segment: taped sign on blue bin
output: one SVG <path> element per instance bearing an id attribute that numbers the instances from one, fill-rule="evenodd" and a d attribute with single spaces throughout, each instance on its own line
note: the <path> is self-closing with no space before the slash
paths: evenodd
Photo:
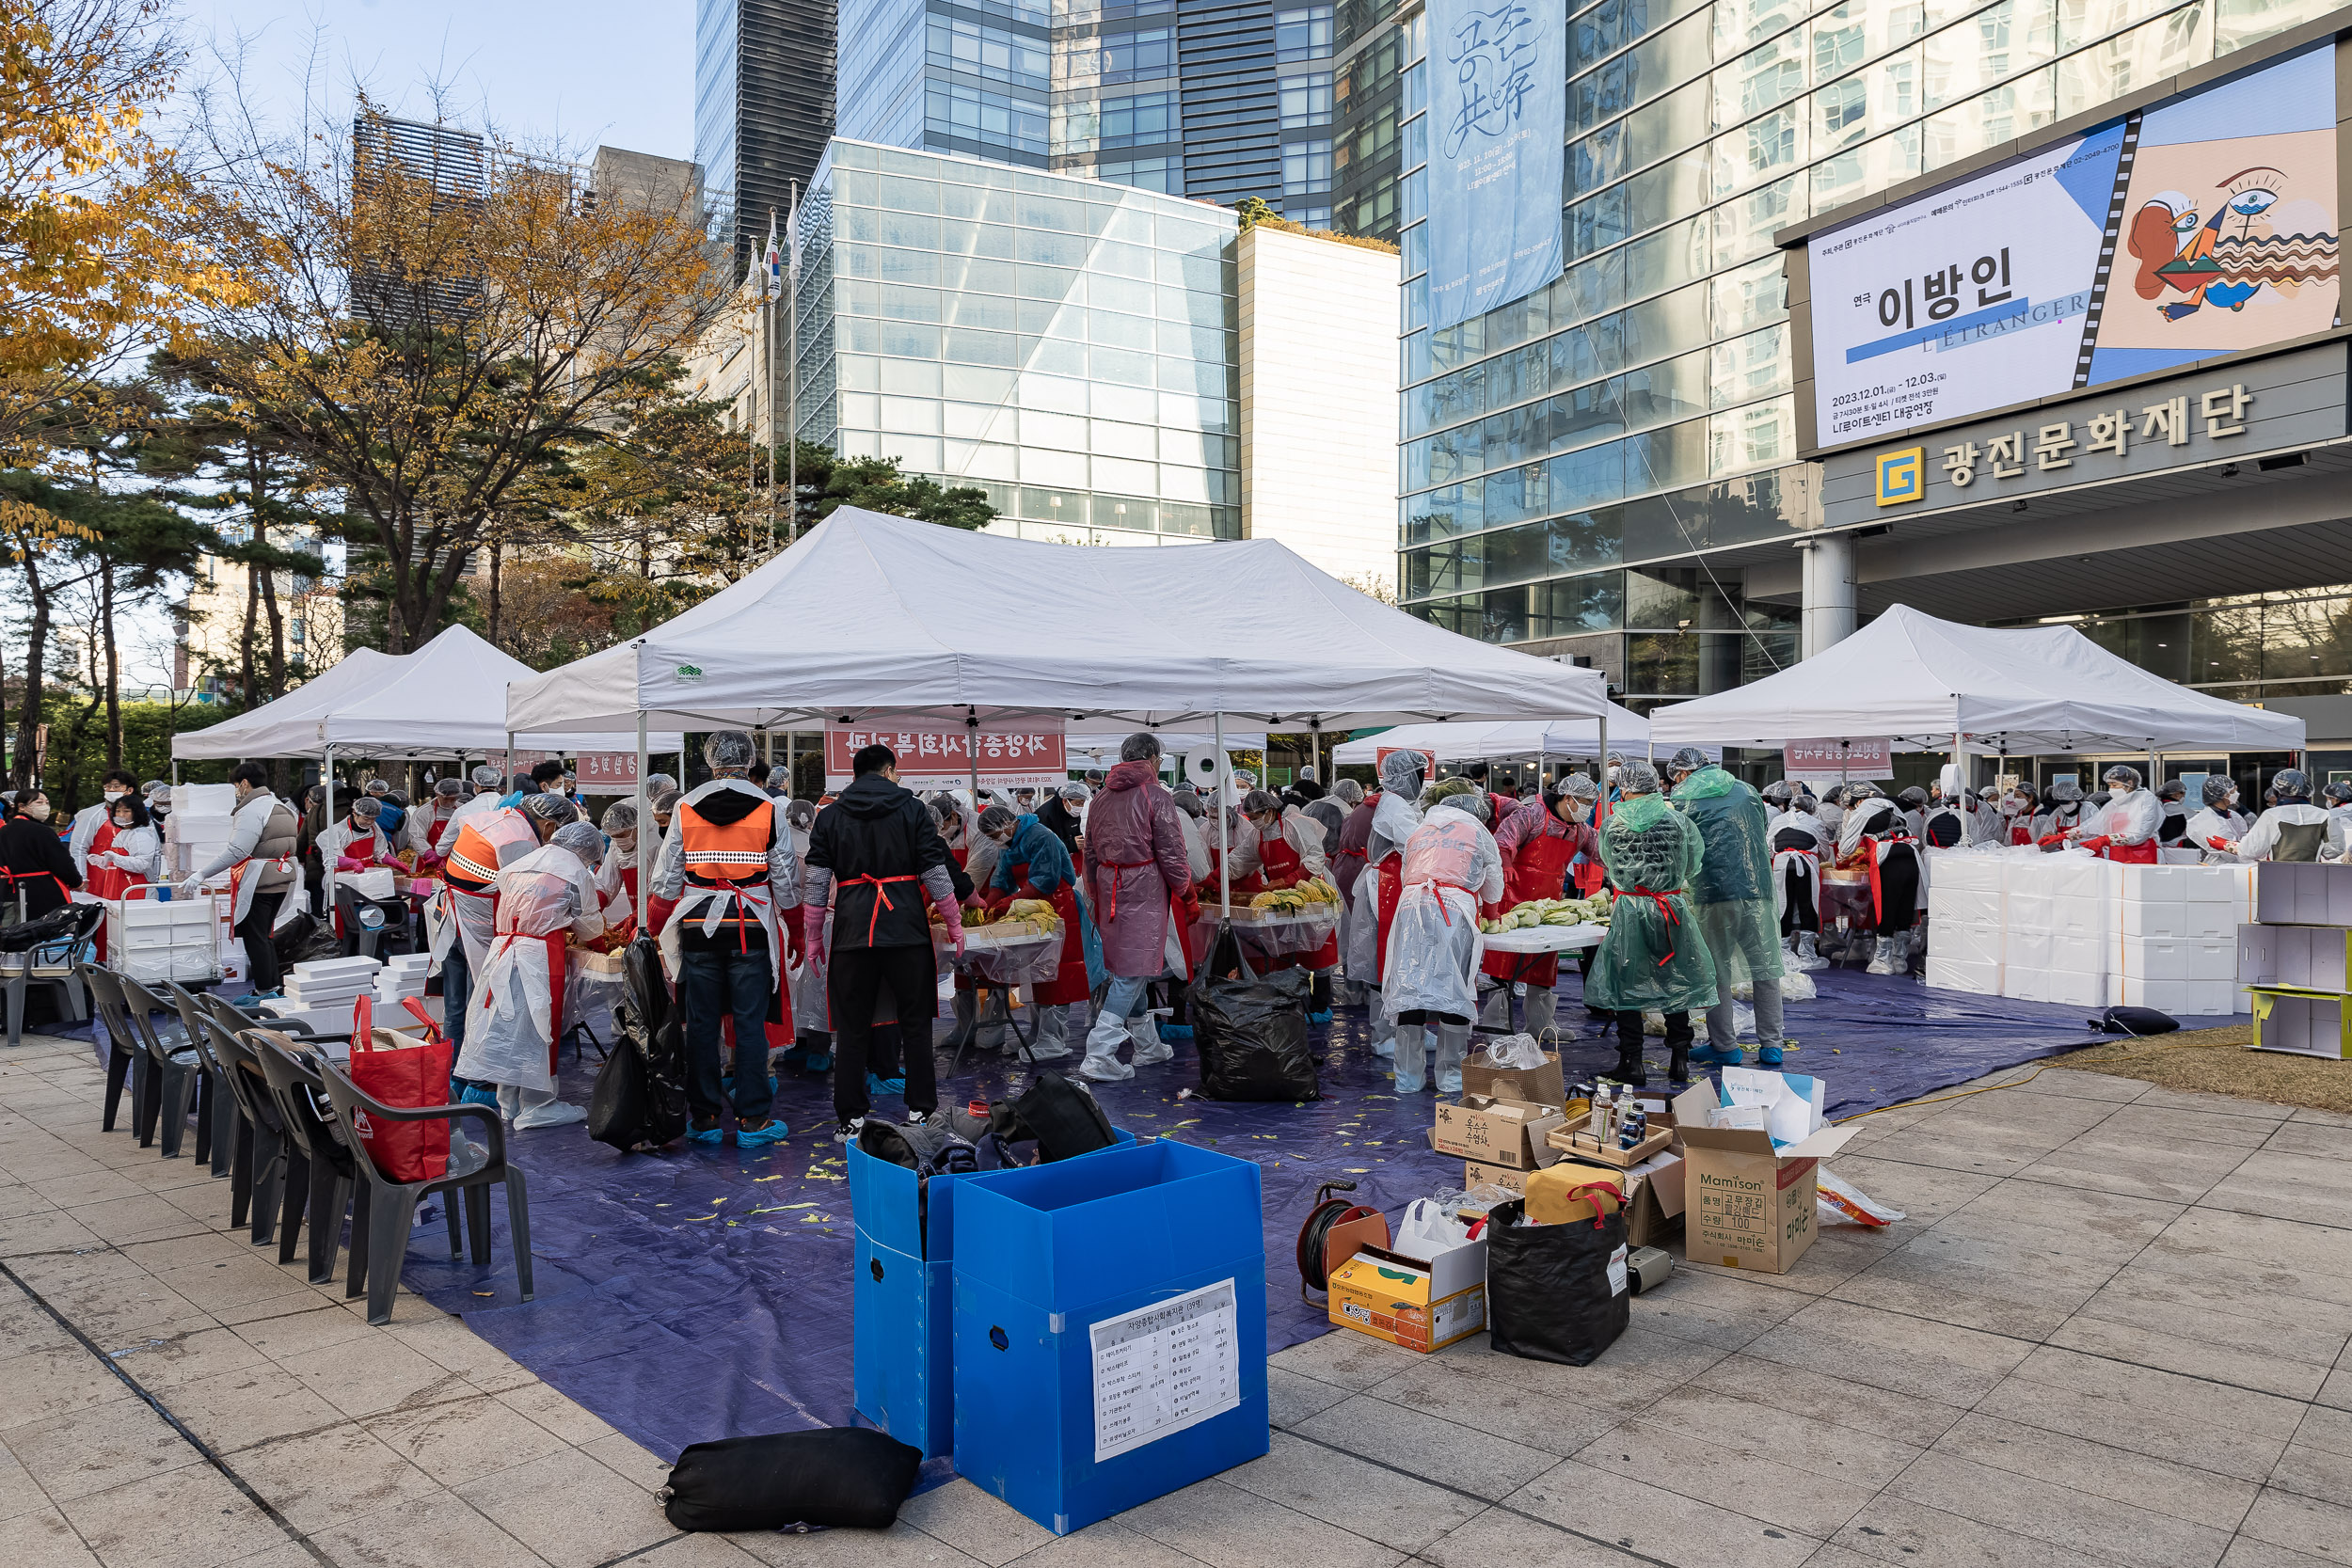
<path id="1" fill-rule="evenodd" d="M 1090 1325 L 1096 1461 L 1097 1465 L 1239 1407 L 1242 1399 L 1234 1280 L 1229 1278 L 1161 1303 Z"/>

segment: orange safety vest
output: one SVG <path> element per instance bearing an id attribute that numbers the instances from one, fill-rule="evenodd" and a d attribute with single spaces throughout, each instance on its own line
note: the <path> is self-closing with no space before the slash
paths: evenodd
<path id="1" fill-rule="evenodd" d="M 459 888 L 481 896 L 489 894 L 504 857 L 499 845 L 485 829 L 514 808 L 501 808 L 497 812 L 479 814 L 457 823 L 457 832 L 448 853 L 444 875 L 448 881 Z M 536 833 L 524 827 L 531 847 L 536 847 Z M 514 836 L 511 832 L 504 835 L 511 842 Z"/>
<path id="2" fill-rule="evenodd" d="M 675 809 L 685 872 L 690 884 L 704 887 L 748 888 L 765 884 L 774 828 L 773 801 L 761 801 L 739 821 L 723 826 L 704 817 L 693 806 L 681 800 Z M 741 923 L 745 912 L 739 904 L 729 918 Z"/>

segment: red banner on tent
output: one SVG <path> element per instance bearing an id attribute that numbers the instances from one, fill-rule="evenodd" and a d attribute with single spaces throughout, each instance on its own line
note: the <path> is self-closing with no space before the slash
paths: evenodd
<path id="1" fill-rule="evenodd" d="M 1788 742 L 1784 749 L 1785 776 L 1792 780 L 1883 779 L 1892 777 L 1890 741 L 1886 738 L 1869 738 L 1855 740 L 1825 739 Z"/>
<path id="2" fill-rule="evenodd" d="M 961 725 L 930 727 L 828 727 L 825 731 L 825 761 L 828 787 L 838 788 L 851 781 L 854 752 L 872 743 L 887 745 L 898 754 L 899 782 L 909 788 L 940 789 L 969 784 L 973 744 L 977 739 L 979 780 L 987 787 L 1045 787 L 1065 782 L 1068 772 L 1063 727 L 1059 722 L 1026 721 L 1017 725 L 982 725 L 976 734 Z"/>
<path id="3" fill-rule="evenodd" d="M 637 758 L 633 752 L 585 752 L 578 754 L 575 766 L 575 775 L 579 790 L 585 795 L 632 792 L 637 784 Z"/>

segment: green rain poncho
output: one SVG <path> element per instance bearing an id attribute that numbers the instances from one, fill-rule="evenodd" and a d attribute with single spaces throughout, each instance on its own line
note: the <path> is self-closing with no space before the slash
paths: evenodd
<path id="1" fill-rule="evenodd" d="M 1610 814 L 1599 832 L 1601 854 L 1611 885 L 1616 890 L 1609 931 L 1597 951 L 1583 990 L 1587 1005 L 1614 1011 L 1651 1009 L 1673 1012 L 1710 1006 L 1717 997 L 1715 971 L 1685 892 L 1702 864 L 1703 846 L 1699 830 L 1658 795 L 1628 798 Z M 1663 898 L 1633 895 L 1640 888 Z"/>
<path id="2" fill-rule="evenodd" d="M 1689 775 L 1672 797 L 1704 838 L 1704 859 L 1689 894 L 1720 985 L 1732 988 L 1756 979 L 1772 980 L 1783 974 L 1778 923 L 1771 873 L 1772 858 L 1767 813 L 1758 792 L 1712 764 Z"/>

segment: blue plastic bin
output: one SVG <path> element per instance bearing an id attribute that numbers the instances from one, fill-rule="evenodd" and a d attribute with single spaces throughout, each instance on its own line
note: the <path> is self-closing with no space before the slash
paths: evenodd
<path id="1" fill-rule="evenodd" d="M 874 1425 L 932 1457 L 950 1454 L 954 1446 L 952 1363 L 952 1213 L 960 1178 L 933 1177 L 926 1190 L 913 1170 L 866 1155 L 852 1142 L 847 1158 L 854 1225 L 853 1288 L 853 1406 Z M 1115 1129 L 1122 1147 L 1135 1144 L 1133 1133 Z"/>
<path id="2" fill-rule="evenodd" d="M 953 1208 L 955 1463 L 958 1472 L 1056 1534 L 1065 1534 L 1268 1452 L 1264 1273 L 1259 1167 L 1251 1162 L 1162 1139 L 1054 1164 L 985 1174 L 961 1180 Z"/>

